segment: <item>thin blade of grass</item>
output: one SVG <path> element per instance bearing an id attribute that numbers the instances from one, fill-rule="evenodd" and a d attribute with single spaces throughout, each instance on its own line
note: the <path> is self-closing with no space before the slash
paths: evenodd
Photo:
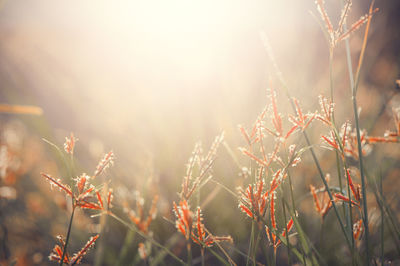
<path id="1" fill-rule="evenodd" d="M 361 144 L 360 128 L 358 116 L 358 111 L 356 95 L 360 78 L 360 72 L 364 57 L 367 43 L 371 20 L 372 16 L 369 16 L 368 18 L 363 41 L 355 78 L 355 83 L 352 89 L 352 95 L 353 109 L 355 121 L 358 148 L 359 160 L 359 165 L 360 169 L 363 203 L 363 218 L 365 237 L 366 253 L 367 265 L 370 265 L 371 258 L 370 254 L 369 245 L 369 235 L 368 212 L 367 203 L 366 184 L 363 163 L 362 147 Z M 369 10 L 369 14 L 371 14 L 373 9 L 374 0 L 372 0 L 370 6 Z"/>

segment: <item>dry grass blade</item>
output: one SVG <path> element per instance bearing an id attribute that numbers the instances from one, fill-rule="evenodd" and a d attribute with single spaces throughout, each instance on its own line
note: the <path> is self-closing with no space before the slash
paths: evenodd
<path id="1" fill-rule="evenodd" d="M 37 115 L 41 115 L 44 113 L 43 112 L 42 108 L 36 106 L 24 105 L 14 105 L 4 104 L 0 104 L 0 113 L 7 113 L 22 114 Z"/>

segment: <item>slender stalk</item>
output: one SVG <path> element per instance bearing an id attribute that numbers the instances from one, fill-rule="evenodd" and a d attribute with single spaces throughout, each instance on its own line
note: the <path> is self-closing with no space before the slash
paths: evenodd
<path id="1" fill-rule="evenodd" d="M 135 231 L 129 230 L 128 231 L 125 237 L 124 243 L 118 257 L 117 265 L 119 266 L 123 265 L 125 260 L 128 255 L 128 254 L 131 249 L 131 245 L 134 239 L 135 233 Z"/>
<path id="2" fill-rule="evenodd" d="M 285 246 L 287 246 L 287 250 L 288 260 L 289 265 L 292 265 L 292 261 L 290 253 L 290 246 L 288 232 L 287 227 L 285 227 L 285 232 L 287 245 Z M 286 215 L 286 210 L 283 198 L 282 199 L 282 203 L 283 211 L 284 221 L 286 221 L 287 220 Z"/>
<path id="3" fill-rule="evenodd" d="M 205 252 L 204 248 L 201 248 L 201 265 L 204 266 L 205 266 L 205 259 L 204 252 Z"/>
<path id="4" fill-rule="evenodd" d="M 311 153 L 315 163 L 317 167 L 317 169 L 324 184 L 325 188 L 332 203 L 333 208 L 336 215 L 339 221 L 341 229 L 345 237 L 347 243 L 350 248 L 351 248 L 351 243 L 343 223 L 342 219 L 341 219 L 335 202 L 334 201 L 332 194 L 329 188 L 329 186 L 324 176 L 323 172 L 316 155 L 313 149 L 311 147 L 310 149 Z M 307 145 L 311 146 L 311 144 L 307 135 L 305 131 L 303 133 L 305 137 L 307 144 Z"/>
<path id="5" fill-rule="evenodd" d="M 253 247 L 254 237 L 254 223 L 256 222 L 252 221 L 251 233 L 250 238 L 248 250 L 248 254 L 251 254 L 251 251 Z M 248 266 L 250 261 L 250 256 L 247 257 L 246 266 Z M 255 258 L 252 258 L 252 261 L 255 261 Z"/>
<path id="6" fill-rule="evenodd" d="M 190 266 L 192 265 L 192 254 L 191 245 L 190 238 L 187 242 L 187 264 Z"/>
<path id="7" fill-rule="evenodd" d="M 334 46 L 331 42 L 330 44 L 329 51 L 329 70 L 330 88 L 331 102 L 334 103 L 334 92 L 333 71 L 333 62 L 334 50 Z M 347 218 L 349 222 L 348 227 L 350 228 L 351 234 L 350 232 L 351 238 L 351 252 L 353 259 L 354 257 L 354 242 L 352 224 L 352 217 L 351 204 L 349 204 L 350 211 L 349 216 Z M 341 176 L 340 163 L 338 151 L 337 150 L 335 151 L 336 155 L 337 168 L 339 183 L 339 185 L 342 192 L 342 183 Z M 332 126 L 336 133 L 336 126 L 334 110 L 332 112 Z M 346 216 L 345 205 L 343 205 L 343 210 L 346 218 Z M 348 184 L 348 194 L 350 198 L 350 189 Z M 339 138 L 337 133 L 338 142 L 340 143 L 340 142 Z"/>
<path id="8" fill-rule="evenodd" d="M 69 223 L 67 234 L 64 247 L 62 256 L 59 265 L 62 266 L 64 263 L 64 259 L 66 255 L 67 251 L 67 247 L 69 242 L 70 236 L 73 220 L 74 215 L 75 211 L 75 207 L 73 207 Z"/>
<path id="9" fill-rule="evenodd" d="M 381 215 L 381 251 L 381 265 L 384 265 L 384 213 L 382 204 L 379 204 Z M 381 194 L 383 193 L 383 178 L 381 174 L 379 182 L 380 195 Z"/>
<path id="10" fill-rule="evenodd" d="M 349 214 L 347 217 L 346 216 L 349 229 L 351 240 L 352 247 L 351 251 L 354 262 L 354 242 L 353 229 L 352 208 L 352 204 L 349 202 L 348 206 L 349 210 Z M 350 200 L 351 198 L 350 183 L 347 174 L 348 168 L 346 160 L 344 156 L 344 154 L 342 160 L 343 164 L 346 178 L 347 182 L 347 194 L 349 198 Z M 335 126 L 334 122 L 333 121 L 332 128 L 334 132 L 337 143 L 339 143 L 339 147 L 343 155 L 344 153 L 344 147 L 339 134 Z M 337 161 L 337 166 L 340 183 L 341 183 L 341 172 L 339 164 L 339 161 Z M 336 150 L 336 159 L 339 160 L 338 155 L 338 150 Z M 341 191 L 343 191 L 342 188 L 341 186 Z"/>
<path id="11" fill-rule="evenodd" d="M 259 242 L 260 242 L 262 229 L 260 225 L 259 227 L 259 231 L 258 232 L 256 241 L 254 246 L 253 253 L 253 266 L 256 266 L 256 258 Z"/>
<path id="12" fill-rule="evenodd" d="M 363 159 L 361 143 L 360 128 L 359 123 L 357 102 L 356 95 L 359 82 L 360 78 L 360 72 L 364 57 L 368 37 L 369 27 L 370 29 L 371 16 L 369 16 L 367 23 L 363 42 L 356 74 L 354 86 L 352 88 L 352 97 L 353 109 L 355 121 L 357 138 L 359 159 L 359 164 L 360 170 L 362 191 L 363 201 L 363 220 L 365 231 L 365 240 L 367 260 L 367 265 L 370 265 L 369 236 L 368 213 L 367 203 L 366 184 L 363 163 Z M 370 15 L 372 13 L 374 2 L 374 0 L 372 0 L 369 11 Z"/>
<path id="13" fill-rule="evenodd" d="M 293 190 L 292 179 L 289 171 L 287 171 L 289 182 L 290 193 L 292 206 L 293 210 L 296 211 L 296 207 L 295 203 Z"/>
<path id="14" fill-rule="evenodd" d="M 363 165 L 362 152 L 361 141 L 358 117 L 358 111 L 356 99 L 355 94 L 354 94 L 352 98 L 353 100 L 353 108 L 355 116 L 355 120 L 357 135 L 358 148 L 359 158 L 360 173 L 361 177 L 361 181 L 363 200 L 363 213 L 364 211 L 363 219 L 365 231 L 365 236 L 367 255 L 367 261 L 368 259 L 367 265 L 370 265 L 370 260 L 369 262 L 370 257 L 369 252 L 369 236 L 368 217 L 367 202 L 366 187 L 365 174 L 364 176 Z"/>
<path id="15" fill-rule="evenodd" d="M 382 206 L 382 207 L 388 218 L 387 222 L 389 223 L 387 224 L 392 226 L 387 228 L 393 228 L 394 231 L 391 231 L 391 236 L 395 239 L 400 239 L 400 231 L 398 228 L 397 221 L 396 217 L 390 207 L 390 203 L 388 203 L 384 195 L 380 194 L 380 192 L 376 190 L 372 190 L 377 200 L 377 203 Z M 369 175 L 366 169 L 364 169 L 367 178 L 370 183 L 372 182 L 372 178 Z M 400 254 L 400 248 L 397 244 L 397 241 L 395 241 L 398 250 L 399 256 Z"/>
<path id="16" fill-rule="evenodd" d="M 339 153 L 336 149 L 335 151 L 336 159 L 336 163 L 338 176 L 339 186 L 341 191 L 343 191 L 343 186 L 342 182 L 341 169 L 340 162 Z M 343 206 L 343 212 L 345 218 L 346 216 L 346 209 L 344 204 Z"/>
<path id="17" fill-rule="evenodd" d="M 351 224 L 349 224 L 351 236 L 352 246 L 353 251 L 354 249 L 354 244 L 353 227 L 352 209 L 351 199 L 350 182 L 348 176 L 346 175 L 347 173 L 344 174 L 348 177 L 346 178 L 347 182 L 347 194 L 350 201 L 348 205 L 349 209 L 349 218 L 348 216 L 349 222 Z M 345 171 L 347 172 L 347 167 L 345 167 Z"/>
<path id="18" fill-rule="evenodd" d="M 320 249 L 323 254 L 324 252 L 324 241 L 323 243 L 324 235 L 324 221 L 322 217 L 321 218 L 321 227 L 320 231 L 319 244 L 319 249 Z"/>
<path id="19" fill-rule="evenodd" d="M 333 81 L 333 57 L 334 47 L 332 46 L 330 46 L 329 51 L 329 71 L 330 87 L 331 101 L 333 104 L 334 100 L 334 96 Z M 332 116 L 333 122 L 334 120 L 334 114 L 333 112 Z"/>

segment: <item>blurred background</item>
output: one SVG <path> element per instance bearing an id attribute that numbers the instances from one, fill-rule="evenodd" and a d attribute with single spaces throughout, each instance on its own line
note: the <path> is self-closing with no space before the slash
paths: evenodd
<path id="1" fill-rule="evenodd" d="M 237 128 L 238 123 L 250 128 L 258 114 L 268 102 L 266 92 L 270 82 L 278 92 L 280 112 L 287 113 L 288 102 L 280 87 L 260 37 L 261 30 L 268 36 L 278 64 L 289 86 L 292 95 L 299 99 L 304 110 L 315 111 L 318 107 L 318 94 L 329 96 L 328 45 L 317 21 L 311 13 L 320 18 L 313 1 L 233 1 L 223 0 L 185 1 L 181 0 L 159 1 L 83 1 L 16 0 L 0 2 L 0 104 L 35 105 L 43 109 L 42 116 L 0 114 L 1 144 L 10 156 L 7 173 L 0 182 L 9 189 L 0 199 L 1 240 L 0 261 L 7 263 L 18 257 L 18 265 L 46 265 L 57 234 L 65 234 L 68 218 L 64 196 L 56 190 L 52 191 L 40 175 L 42 171 L 54 175 L 65 175 L 65 167 L 53 148 L 41 140 L 45 138 L 61 146 L 72 131 L 79 140 L 75 152 L 78 172 L 92 172 L 104 153 L 113 150 L 116 156 L 115 166 L 107 173 L 116 191 L 128 199 L 135 189 L 142 191 L 156 190 L 160 194 L 159 213 L 154 231 L 159 242 L 168 241 L 175 228 L 163 220 L 162 215 L 172 219 L 171 202 L 177 199 L 187 160 L 196 141 L 201 140 L 206 151 L 216 135 L 225 132 L 226 142 L 242 166 L 249 162 L 236 148 L 245 145 Z M 361 124 L 373 135 L 382 135 L 386 129 L 393 129 L 391 108 L 400 106 L 399 90 L 394 81 L 399 78 L 400 48 L 400 2 L 395 0 L 378 0 L 375 5 L 381 9 L 373 18 L 360 84 L 358 98 L 361 108 Z M 206 226 L 218 235 L 231 234 L 240 249 L 246 250 L 250 223 L 237 209 L 237 200 L 221 190 L 204 209 Z M 337 121 L 353 120 L 344 42 L 336 48 L 333 69 Z M 383 169 L 388 198 L 398 193 L 392 184 L 400 172 L 398 146 L 383 144 L 369 160 L 371 171 L 377 171 L 376 160 L 383 160 L 388 166 Z M 103 254 L 89 253 L 86 262 L 112 266 L 125 239 L 126 229 L 110 222 L 109 231 L 105 231 Z M 241 171 L 225 146 L 221 146 L 214 170 L 215 179 L 232 188 L 246 182 L 237 174 Z M 82 214 L 77 219 L 71 249 L 77 250 L 96 229 L 98 221 Z M 295 177 L 296 195 L 306 195 L 309 183 L 319 181 L 307 153 L 304 164 Z M 363 34 L 364 27 L 350 37 L 353 67 L 357 65 Z M 369 2 L 355 0 L 347 22 L 351 24 L 368 11 Z M 328 0 L 325 6 L 335 26 L 342 6 L 340 1 Z M 327 157 L 324 167 L 327 172 L 335 167 L 333 156 L 318 148 L 319 155 Z M 311 131 L 315 143 L 320 144 L 321 126 Z M 308 221 L 305 228 L 310 230 L 319 221 L 317 215 L 314 221 Z M 201 192 L 206 196 L 214 190 L 211 184 Z M 305 203 L 304 212 L 312 212 L 310 202 Z"/>

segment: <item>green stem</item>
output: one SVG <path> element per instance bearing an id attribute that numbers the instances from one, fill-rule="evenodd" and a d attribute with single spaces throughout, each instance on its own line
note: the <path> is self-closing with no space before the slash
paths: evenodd
<path id="1" fill-rule="evenodd" d="M 65 242 L 65 247 L 64 245 L 63 253 L 60 262 L 60 264 L 58 265 L 62 266 L 64 263 L 64 259 L 67 253 L 67 247 L 69 242 L 70 236 L 73 220 L 74 215 L 75 211 L 75 207 L 73 207 L 69 223 L 67 234 Z"/>
<path id="2" fill-rule="evenodd" d="M 379 204 L 381 215 L 381 265 L 384 265 L 384 215 L 383 204 Z M 383 178 L 381 174 L 379 184 L 380 194 L 383 194 Z"/>
<path id="3" fill-rule="evenodd" d="M 331 101 L 333 104 L 334 100 L 334 96 L 333 81 L 333 54 L 334 48 L 331 46 L 329 50 L 329 69 L 330 83 L 330 87 Z M 332 118 L 333 120 L 334 122 L 334 118 Z M 335 115 L 333 114 L 332 114 L 333 116 Z"/>
<path id="4" fill-rule="evenodd" d="M 364 211 L 363 219 L 365 231 L 365 238 L 367 254 L 367 261 L 368 259 L 367 265 L 370 265 L 369 244 L 369 235 L 368 216 L 367 203 L 366 184 L 364 172 L 363 168 L 362 150 L 361 143 L 360 130 L 358 116 L 358 111 L 355 93 L 355 90 L 353 90 L 354 93 L 352 98 L 353 100 L 353 107 L 355 118 L 356 127 L 357 135 L 358 150 L 359 158 L 359 163 L 361 179 L 362 190 L 363 200 L 363 213 Z"/>
<path id="5" fill-rule="evenodd" d="M 289 265 L 292 265 L 292 262 L 290 252 L 290 246 L 288 232 L 286 225 L 285 227 L 285 231 L 287 247 L 287 252 Z M 286 210 L 283 198 L 282 199 L 282 203 L 283 211 L 284 221 L 287 221 L 286 214 Z"/>
<path id="6" fill-rule="evenodd" d="M 252 221 L 251 233 L 250 238 L 248 250 L 248 254 L 252 254 L 251 251 L 253 247 L 254 237 L 254 223 L 256 222 Z M 250 261 L 250 256 L 247 257 L 246 266 L 248 266 Z M 255 261 L 255 258 L 251 259 L 254 261 Z"/>
<path id="7" fill-rule="evenodd" d="M 202 249 L 201 247 L 201 265 L 204 266 L 205 266 L 205 257 L 204 252 L 205 252 L 203 247 Z"/>
<path id="8" fill-rule="evenodd" d="M 340 191 L 343 191 L 342 177 L 341 172 L 340 160 L 339 156 L 339 152 L 336 150 L 335 149 L 336 159 L 336 164 L 337 168 L 338 178 L 339 183 Z M 343 206 L 343 213 L 345 217 L 346 215 L 346 209 L 344 204 Z"/>
<path id="9" fill-rule="evenodd" d="M 190 238 L 187 242 L 187 264 L 190 266 L 192 265 L 192 254 L 191 245 Z"/>
<path id="10" fill-rule="evenodd" d="M 312 147 L 310 149 L 314 161 L 316 165 L 321 178 L 324 184 L 327 193 L 332 203 L 333 208 L 338 220 L 340 224 L 341 229 L 344 235 L 349 248 L 351 248 L 351 243 L 345 228 L 343 222 L 340 217 L 336 204 L 334 201 L 332 194 L 329 188 L 329 186 L 324 175 L 316 155 Z M 303 133 L 306 140 L 308 146 L 311 146 L 311 144 L 305 131 Z"/>
<path id="11" fill-rule="evenodd" d="M 367 265 L 371 265 L 370 264 L 369 238 L 368 212 L 367 203 L 366 184 L 363 164 L 363 160 L 361 142 L 360 129 L 358 115 L 357 99 L 356 98 L 357 90 L 360 78 L 360 72 L 364 57 L 367 43 L 369 28 L 370 28 L 371 16 L 369 16 L 367 23 L 363 41 L 357 69 L 356 74 L 354 86 L 352 88 L 352 97 L 353 109 L 356 127 L 357 139 L 359 159 L 359 163 L 361 179 L 362 190 L 363 202 L 363 213 L 364 211 L 363 219 L 365 231 L 365 240 L 367 260 Z M 374 0 L 372 0 L 369 11 L 370 15 L 372 13 L 374 2 Z"/>
<path id="12" fill-rule="evenodd" d="M 125 260 L 128 255 L 128 254 L 131 249 L 131 245 L 134 239 L 135 233 L 135 231 L 129 230 L 128 231 L 125 237 L 124 243 L 118 257 L 118 260 L 117 265 L 121 266 L 122 265 L 123 265 Z"/>
<path id="13" fill-rule="evenodd" d="M 289 170 L 287 171 L 289 182 L 290 193 L 291 199 L 292 207 L 294 211 L 296 211 L 296 207 L 294 197 L 293 189 L 292 180 Z"/>
<path id="14" fill-rule="evenodd" d="M 256 266 L 256 258 L 258 247 L 260 240 L 262 229 L 262 228 L 260 225 L 259 228 L 256 241 L 254 246 L 253 253 L 253 266 Z"/>

